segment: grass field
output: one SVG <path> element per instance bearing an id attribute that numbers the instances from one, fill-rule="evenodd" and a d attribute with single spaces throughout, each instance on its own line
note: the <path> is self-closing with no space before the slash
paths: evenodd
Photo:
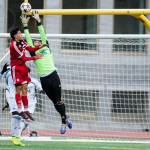
<path id="1" fill-rule="evenodd" d="M 0 150 L 10 150 L 8 149 L 15 150 L 150 150 L 150 144 L 138 144 L 116 143 L 101 143 L 79 142 L 51 142 L 43 141 L 23 141 L 22 143 L 26 145 L 25 147 L 17 146 L 14 145 L 10 142 L 12 141 L 0 141 Z"/>

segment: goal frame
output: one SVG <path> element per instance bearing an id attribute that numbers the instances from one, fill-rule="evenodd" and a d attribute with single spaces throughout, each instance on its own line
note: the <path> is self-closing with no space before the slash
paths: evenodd
<path id="1" fill-rule="evenodd" d="M 134 34 L 130 35 L 116 34 L 118 35 L 110 34 L 106 34 L 108 35 L 102 34 L 96 34 L 98 35 L 88 34 L 85 35 L 81 34 L 46 34 L 47 38 L 52 39 L 66 39 L 70 38 L 77 39 L 127 39 L 150 39 L 150 35 L 132 35 Z M 150 143 L 150 140 L 142 139 L 141 140 L 141 141 L 137 139 L 137 140 L 129 140 L 120 139 L 110 140 L 103 138 L 94 139 L 94 138 L 89 139 L 85 138 L 79 139 L 60 139 L 53 139 L 53 137 L 44 137 L 40 136 L 42 137 L 31 137 L 33 138 L 27 137 L 23 137 L 21 138 L 27 141 L 62 141 L 79 142 L 106 142 L 123 143 Z M 0 38 L 6 37 L 4 38 L 10 38 L 10 37 L 9 33 L 0 33 Z M 31 38 L 40 38 L 40 34 L 31 34 Z M 0 137 L 0 140 L 10 140 L 10 137 Z M 9 55 L 9 51 L 8 51 L 3 58 L 0 58 L 0 64 L 6 56 Z M 22 34 L 24 38 L 25 38 L 25 34 Z"/>
<path id="2" fill-rule="evenodd" d="M 39 11 L 39 15 L 129 15 L 134 17 L 140 20 L 145 26 L 150 33 L 150 21 L 143 15 L 150 15 L 150 9 L 36 9 L 38 11 Z M 32 15 L 32 11 L 36 11 L 35 10 L 35 9 L 33 9 L 28 13 L 25 14 L 29 15 Z M 24 0 L 24 2 L 28 3 L 28 0 Z M 24 15 L 25 13 L 22 12 Z"/>
<path id="3" fill-rule="evenodd" d="M 47 38 L 54 39 L 66 39 L 70 38 L 75 39 L 127 39 L 125 38 L 130 39 L 150 39 L 150 35 L 148 34 L 46 34 Z M 10 38 L 10 34 L 8 33 L 0 33 L 0 38 Z M 30 34 L 31 38 L 41 38 L 40 34 Z M 24 33 L 22 34 L 23 38 L 25 38 L 25 34 Z"/>

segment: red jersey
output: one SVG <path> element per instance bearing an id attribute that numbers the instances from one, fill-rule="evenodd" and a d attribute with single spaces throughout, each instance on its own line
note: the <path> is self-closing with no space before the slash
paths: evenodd
<path id="1" fill-rule="evenodd" d="M 36 58 L 34 57 L 26 57 L 25 54 L 25 50 L 28 50 L 29 52 L 33 52 L 41 48 L 37 47 L 32 47 L 28 46 L 26 42 L 22 40 L 19 42 L 12 40 L 11 44 L 10 45 L 10 54 L 11 62 L 11 66 L 16 66 L 25 64 L 26 61 L 33 60 Z"/>

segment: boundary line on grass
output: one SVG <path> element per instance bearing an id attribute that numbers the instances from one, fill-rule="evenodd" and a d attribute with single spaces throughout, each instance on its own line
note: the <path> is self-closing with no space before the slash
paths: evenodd
<path id="1" fill-rule="evenodd" d="M 150 143 L 150 140 L 140 141 L 121 141 L 117 140 L 113 141 L 109 140 L 94 140 L 80 139 L 69 139 L 61 140 L 63 139 L 57 140 L 55 140 L 51 137 L 22 137 L 20 138 L 24 141 L 56 141 L 71 142 L 96 142 L 107 143 L 105 142 L 110 143 Z M 0 140 L 11 140 L 11 137 L 0 137 Z"/>

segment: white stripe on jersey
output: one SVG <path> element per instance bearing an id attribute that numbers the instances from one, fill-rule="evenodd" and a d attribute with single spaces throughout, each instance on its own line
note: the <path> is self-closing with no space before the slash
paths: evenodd
<path id="1" fill-rule="evenodd" d="M 21 58 L 23 54 L 22 52 L 22 55 L 17 58 Z"/>
<path id="2" fill-rule="evenodd" d="M 16 41 L 14 41 L 13 44 L 15 49 L 21 56 L 20 57 L 24 54 L 21 52 L 20 51 L 16 45 Z M 18 56 L 18 58 L 19 58 L 19 57 Z"/>

